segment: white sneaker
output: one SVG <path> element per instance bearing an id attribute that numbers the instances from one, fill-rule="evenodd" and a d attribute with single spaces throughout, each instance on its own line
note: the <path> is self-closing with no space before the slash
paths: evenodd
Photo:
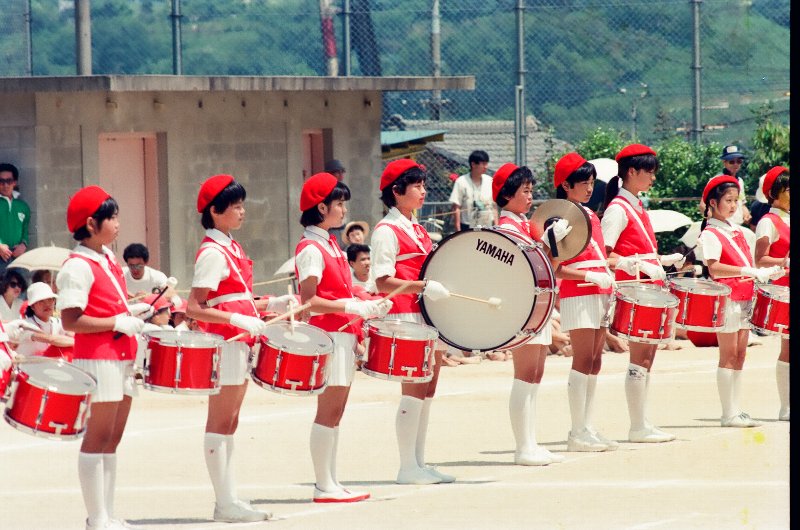
<path id="1" fill-rule="evenodd" d="M 589 430 L 589 431 L 593 437 L 606 446 L 608 451 L 613 451 L 619 449 L 619 444 L 617 441 L 606 438 L 602 434 L 597 431 L 593 430 Z"/>
<path id="2" fill-rule="evenodd" d="M 96 525 L 90 524 L 90 523 L 87 517 L 85 526 L 86 530 L 123 530 L 133 528 L 123 520 L 115 519 L 111 519 L 107 520 L 103 523 Z"/>
<path id="3" fill-rule="evenodd" d="M 401 469 L 398 473 L 396 481 L 397 484 L 409 484 L 424 485 L 437 484 L 442 482 L 442 479 L 432 473 L 430 473 L 425 469 L 417 467 L 409 470 Z"/>
<path id="4" fill-rule="evenodd" d="M 732 427 L 743 428 L 756 427 L 761 425 L 761 423 L 753 419 L 746 413 L 743 412 L 739 414 L 728 418 L 721 418 L 721 427 Z"/>
<path id="5" fill-rule="evenodd" d="M 586 429 L 584 429 L 576 434 L 570 431 L 568 435 L 567 448 L 568 452 L 597 452 L 607 450 L 608 446 L 592 435 L 593 434 Z"/>
<path id="6" fill-rule="evenodd" d="M 790 408 L 791 407 L 787 406 L 786 407 L 782 407 L 780 410 L 778 419 L 781 421 L 790 421 Z"/>
<path id="7" fill-rule="evenodd" d="M 214 521 L 223 522 L 253 522 L 267 520 L 271 518 L 272 514 L 268 512 L 263 512 L 255 509 L 246 502 L 241 500 L 237 500 L 226 506 L 220 506 L 216 503 L 213 517 Z"/>
<path id="8" fill-rule="evenodd" d="M 564 455 L 551 452 L 550 450 L 544 447 L 540 447 L 543 451 L 550 459 L 550 463 L 559 463 L 564 462 L 566 458 Z"/>
<path id="9" fill-rule="evenodd" d="M 638 430 L 629 430 L 629 441 L 635 443 L 659 443 L 671 441 L 675 439 L 675 435 L 663 431 L 652 425 L 646 425 L 645 428 Z"/>
<path id="10" fill-rule="evenodd" d="M 515 451 L 514 461 L 516 465 L 535 466 L 542 466 L 549 465 L 552 461 L 546 449 L 536 446 L 534 449 L 526 451 Z"/>
<path id="11" fill-rule="evenodd" d="M 340 488 L 331 492 L 322 491 L 315 486 L 314 493 L 313 502 L 318 503 L 345 503 L 362 501 L 369 498 L 370 494 L 366 492 L 351 491 L 344 488 Z"/>
<path id="12" fill-rule="evenodd" d="M 440 483 L 452 483 L 456 481 L 456 477 L 442 472 L 438 470 L 435 466 L 425 465 L 423 469 L 430 474 L 440 479 Z"/>

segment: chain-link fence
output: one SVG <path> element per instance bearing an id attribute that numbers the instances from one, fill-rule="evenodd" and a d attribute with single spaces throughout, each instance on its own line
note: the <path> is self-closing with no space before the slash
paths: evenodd
<path id="1" fill-rule="evenodd" d="M 384 96 L 384 130 L 445 130 L 445 141 L 430 143 L 421 159 L 440 177 L 431 187 L 431 200 L 446 201 L 449 192 L 447 174 L 466 172 L 468 153 L 477 148 L 488 151 L 492 168 L 515 159 L 515 86 L 519 84 L 517 16 L 523 15 L 527 163 L 540 170 L 547 156 L 580 139 L 588 130 L 601 126 L 624 131 L 643 142 L 692 131 L 694 7 L 698 5 L 702 81 L 701 116 L 705 139 L 746 144 L 754 128 L 755 111 L 767 104 L 777 121 L 789 123 L 789 0 L 406 0 L 402 2 L 383 0 L 91 0 L 93 73 L 173 73 L 172 23 L 180 22 L 182 73 L 197 75 L 475 75 L 477 83 L 475 91 L 391 92 Z M 0 45 L 3 59 L 0 76 L 75 74 L 74 0 L 1 0 Z"/>

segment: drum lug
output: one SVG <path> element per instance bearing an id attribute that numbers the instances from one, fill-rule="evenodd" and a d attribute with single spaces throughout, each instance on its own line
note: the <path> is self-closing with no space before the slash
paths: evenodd
<path id="1" fill-rule="evenodd" d="M 661 339 L 664 335 L 664 331 L 665 323 L 669 311 L 666 307 L 662 312 L 661 317 L 659 331 L 659 335 L 657 338 Z"/>
<path id="2" fill-rule="evenodd" d="M 219 366 L 220 356 L 219 349 L 220 351 L 219 345 L 212 357 L 212 365 L 211 378 L 211 382 L 215 384 L 219 381 Z"/>
<path id="3" fill-rule="evenodd" d="M 395 353 L 396 347 L 397 345 L 395 336 L 392 337 L 392 342 L 390 350 L 390 357 L 388 365 L 389 373 L 392 374 L 394 365 Z"/>
<path id="4" fill-rule="evenodd" d="M 142 373 L 143 371 L 143 377 L 145 381 L 149 378 L 150 363 L 151 353 L 151 349 L 148 344 L 145 350 L 145 356 L 144 354 Z"/>
<path id="5" fill-rule="evenodd" d="M 282 360 L 283 354 L 283 350 L 279 348 L 276 358 L 276 362 L 274 371 L 272 379 L 272 388 L 275 389 L 278 381 L 279 376 L 279 372 Z"/>
<path id="6" fill-rule="evenodd" d="M 78 414 L 74 423 L 73 428 L 77 432 L 79 432 L 85 424 L 87 418 L 85 417 L 88 409 L 88 402 L 90 399 L 90 395 L 87 395 L 85 399 L 81 401 Z"/>
<path id="7" fill-rule="evenodd" d="M 8 398 L 6 402 L 6 410 L 12 410 L 14 406 L 14 402 L 17 388 L 19 383 L 16 381 L 15 372 L 12 376 L 11 381 L 8 386 L 7 391 Z"/>
<path id="8" fill-rule="evenodd" d="M 312 364 L 312 370 L 309 381 L 309 385 L 311 389 L 316 388 L 316 382 L 317 374 L 319 367 L 319 355 L 317 355 Z"/>
<path id="9" fill-rule="evenodd" d="M 629 337 L 633 336 L 633 326 L 634 324 L 637 305 L 633 303 L 633 305 L 628 326 L 627 336 Z M 648 332 L 645 333 L 645 337 L 646 339 L 646 335 Z"/>
<path id="10" fill-rule="evenodd" d="M 181 379 L 182 352 L 181 346 L 178 347 L 176 354 L 175 372 L 174 379 L 174 387 L 177 388 Z"/>
<path id="11" fill-rule="evenodd" d="M 429 368 L 429 361 L 431 353 L 433 348 L 432 347 L 431 342 L 428 342 L 424 350 L 424 358 L 422 367 L 423 375 L 428 372 Z"/>
<path id="12" fill-rule="evenodd" d="M 719 304 L 720 298 L 718 297 L 714 299 L 714 304 L 712 316 L 712 327 L 716 327 L 717 317 L 718 312 L 719 308 Z M 684 316 L 686 310 L 684 308 Z M 685 315 L 684 317 L 684 323 L 685 321 Z"/>
<path id="13" fill-rule="evenodd" d="M 686 293 L 684 300 L 682 312 L 681 317 L 681 323 L 686 323 L 689 301 L 689 293 Z M 715 301 L 714 311 L 712 315 L 712 322 L 714 322 L 716 318 L 716 315 L 718 300 Z"/>
<path id="14" fill-rule="evenodd" d="M 45 389 L 40 402 L 40 406 L 35 423 L 34 431 L 38 431 L 40 423 L 41 423 L 48 399 L 49 395 L 49 390 Z"/>

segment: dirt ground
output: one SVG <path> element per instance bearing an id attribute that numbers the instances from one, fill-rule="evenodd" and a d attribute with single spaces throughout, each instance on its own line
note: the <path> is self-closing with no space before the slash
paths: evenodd
<path id="1" fill-rule="evenodd" d="M 627 444 L 628 421 L 623 384 L 628 354 L 605 353 L 597 391 L 596 428 L 622 444 L 617 452 L 566 453 L 566 439 L 570 424 L 566 386 L 571 359 L 551 355 L 538 397 L 538 442 L 567 457 L 565 462 L 544 467 L 513 466 L 513 439 L 508 417 L 508 398 L 512 377 L 512 362 L 487 362 L 444 369 L 432 410 L 426 459 L 458 479 L 453 485 L 403 486 L 394 484 L 399 461 L 393 427 L 400 385 L 357 373 L 341 430 L 338 476 L 345 485 L 371 492 L 372 499 L 358 504 L 312 504 L 313 471 L 308 448 L 309 429 L 315 412 L 316 398 L 279 395 L 251 384 L 243 406 L 235 453 L 240 496 L 275 514 L 275 521 L 237 525 L 212 522 L 213 494 L 201 452 L 207 401 L 204 397 L 162 394 L 140 388 L 120 450 L 115 514 L 141 529 L 302 528 L 459 528 L 618 529 L 789 529 L 789 422 L 776 422 L 779 406 L 774 374 L 780 340 L 763 336 L 763 344 L 749 348 L 744 377 L 742 407 L 764 425 L 749 429 L 721 428 L 715 376 L 717 349 L 693 347 L 688 341 L 679 341 L 682 350 L 658 352 L 651 381 L 649 418 L 678 439 L 666 444 Z M 0 422 L 0 529 L 82 529 L 85 516 L 77 475 L 78 441 L 53 441 L 31 436 Z"/>

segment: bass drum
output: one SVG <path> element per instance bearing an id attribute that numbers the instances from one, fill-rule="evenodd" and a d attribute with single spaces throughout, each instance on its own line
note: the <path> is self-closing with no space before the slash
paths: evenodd
<path id="1" fill-rule="evenodd" d="M 515 231 L 499 227 L 481 228 L 455 233 L 444 239 L 428 256 L 421 270 L 420 277 L 441 282 L 451 292 L 481 299 L 500 298 L 500 307 L 455 297 L 451 297 L 434 302 L 424 297 L 419 301 L 424 321 L 438 330 L 440 339 L 456 348 L 468 351 L 487 351 L 518 346 L 542 331 L 549 321 L 555 303 L 556 279 L 548 258 L 537 244 L 532 244 Z"/>

